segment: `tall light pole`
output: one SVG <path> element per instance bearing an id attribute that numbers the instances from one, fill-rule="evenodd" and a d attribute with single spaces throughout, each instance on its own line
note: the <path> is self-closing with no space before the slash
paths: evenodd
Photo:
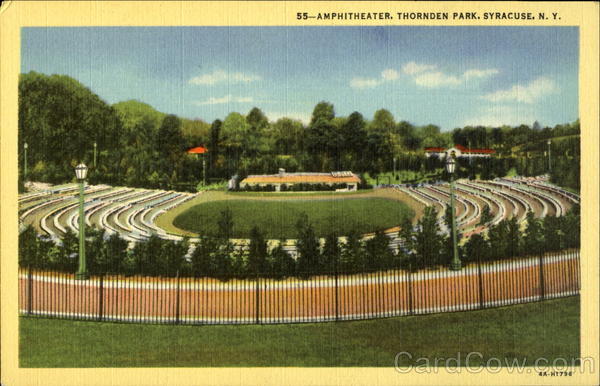
<path id="1" fill-rule="evenodd" d="M 206 186 L 206 157 L 205 152 L 202 156 L 203 174 L 203 185 Z"/>
<path id="2" fill-rule="evenodd" d="M 396 175 L 396 165 L 397 159 L 395 156 L 393 159 L 393 174 L 395 178 Z"/>
<path id="3" fill-rule="evenodd" d="M 449 268 L 452 270 L 461 270 L 461 262 L 458 256 L 457 235 L 455 213 L 454 181 L 454 174 L 456 166 L 456 162 L 452 154 L 447 154 L 446 159 L 446 169 L 450 176 L 450 182 L 451 198 L 450 202 L 451 208 L 452 228 L 453 250 L 453 256 Z"/>
<path id="4" fill-rule="evenodd" d="M 89 278 L 86 267 L 85 246 L 85 242 L 84 195 L 84 187 L 88 169 L 86 165 L 81 163 L 75 167 L 76 176 L 79 182 L 79 266 L 75 278 L 79 280 L 85 280 Z"/>
<path id="5" fill-rule="evenodd" d="M 27 142 L 25 142 L 23 148 L 24 146 L 24 162 L 23 179 L 23 183 L 27 182 L 26 181 L 28 171 L 27 168 L 27 152 L 28 146 Z"/>
<path id="6" fill-rule="evenodd" d="M 548 146 L 548 171 L 550 174 L 551 170 L 551 155 L 550 151 L 551 147 L 550 148 L 551 142 L 550 138 L 547 142 Z"/>
<path id="7" fill-rule="evenodd" d="M 93 162 L 94 170 L 96 170 L 97 162 L 97 142 L 94 142 L 93 147 L 94 145 L 94 157 Z"/>

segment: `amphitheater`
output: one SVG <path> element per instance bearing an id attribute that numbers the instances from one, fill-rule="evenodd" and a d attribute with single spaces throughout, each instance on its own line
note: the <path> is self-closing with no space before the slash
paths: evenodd
<path id="1" fill-rule="evenodd" d="M 19 274 L 19 314 L 86 320 L 155 323 L 198 324 L 294 323 L 365 319 L 441 312 L 464 311 L 577 295 L 580 290 L 579 249 L 465 265 L 459 272 L 443 267 L 414 271 L 400 269 L 325 274 L 305 279 L 290 277 L 282 279 L 255 277 L 224 281 L 210 277 L 181 278 L 110 275 L 91 276 L 88 280 L 77 280 L 73 274 L 23 268 Z M 465 238 L 486 229 L 479 225 L 483 208 L 488 205 L 493 218 L 487 226 L 515 217 L 522 223 L 530 210 L 538 217 L 563 215 L 580 200 L 577 195 L 552 185 L 544 177 L 534 178 L 504 178 L 491 181 L 457 180 L 457 216 L 461 232 Z M 86 187 L 85 223 L 112 234 L 117 233 L 132 245 L 155 234 L 164 239 L 181 240 L 181 236 L 170 233 L 156 225 L 158 217 L 195 198 L 198 194 L 97 185 Z M 66 231 L 78 232 L 78 190 L 75 184 L 49 187 L 21 195 L 19 199 L 20 226 L 32 225 L 46 237 L 59 242 Z M 377 187 L 411 202 L 413 208 L 436 207 L 441 229 L 446 232 L 443 217 L 449 201 L 449 187 L 447 183 L 422 185 L 390 185 Z M 400 246 L 396 227 L 386 231 L 394 247 Z M 198 239 L 191 238 L 190 252 Z M 288 249 L 295 251 L 292 239 Z"/>
<path id="2" fill-rule="evenodd" d="M 504 219 L 516 217 L 519 222 L 523 222 L 529 210 L 539 217 L 564 215 L 572 205 L 579 203 L 579 196 L 551 184 L 544 177 L 528 178 L 515 177 L 487 181 L 477 180 L 460 180 L 456 181 L 457 215 L 458 226 L 464 237 L 484 231 L 484 227 L 478 226 L 483 208 L 488 205 L 493 218 L 488 226 L 496 224 Z M 182 236 L 168 232 L 157 225 L 156 220 L 159 216 L 196 197 L 199 193 L 184 193 L 171 191 L 117 187 L 102 185 L 88 185 L 85 189 L 85 202 L 84 206 L 86 226 L 103 229 L 109 234 L 117 233 L 132 245 L 154 234 L 164 239 L 182 240 Z M 78 232 L 79 217 L 78 208 L 78 188 L 76 184 L 66 184 L 24 194 L 19 197 L 19 218 L 21 227 L 30 224 L 40 233 L 58 242 L 67 231 Z M 443 217 L 450 200 L 450 189 L 447 183 L 412 185 L 386 185 L 377 188 L 393 190 L 405 200 L 413 200 L 413 206 L 421 207 L 432 206 L 436 208 L 440 227 L 444 232 L 448 232 Z M 391 239 L 392 246 L 399 246 L 398 228 L 390 228 L 386 233 Z M 288 250 L 293 253 L 293 240 L 289 240 Z M 198 239 L 191 237 L 190 242 L 192 248 Z"/>

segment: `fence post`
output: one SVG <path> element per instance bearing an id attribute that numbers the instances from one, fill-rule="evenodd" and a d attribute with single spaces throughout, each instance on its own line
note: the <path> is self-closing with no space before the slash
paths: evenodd
<path id="1" fill-rule="evenodd" d="M 32 309 L 33 295 L 32 291 L 33 291 L 32 270 L 31 266 L 29 266 L 28 269 L 28 302 L 27 311 L 28 315 L 32 315 Z"/>
<path id="2" fill-rule="evenodd" d="M 179 270 L 177 270 L 176 279 L 176 309 L 175 324 L 179 324 L 180 322 L 180 279 Z"/>
<path id="3" fill-rule="evenodd" d="M 102 321 L 103 317 L 103 298 L 104 298 L 103 294 L 103 290 L 104 274 L 100 274 L 99 291 L 99 300 L 98 317 L 98 321 Z"/>
<path id="4" fill-rule="evenodd" d="M 260 324 L 260 279 L 258 273 L 256 273 L 256 285 L 255 290 L 256 294 L 255 305 L 255 322 L 256 324 Z"/>
<path id="5" fill-rule="evenodd" d="M 338 261 L 337 256 L 334 257 L 335 267 L 334 273 L 335 283 L 335 320 L 339 322 L 339 302 L 338 297 L 339 285 L 338 278 L 339 280 L 338 265 Z"/>
<path id="6" fill-rule="evenodd" d="M 484 301 L 483 280 L 482 276 L 481 257 L 479 253 L 478 255 L 477 263 L 478 267 L 478 276 L 479 296 L 479 303 L 480 309 L 481 309 L 485 308 Z"/>
<path id="7" fill-rule="evenodd" d="M 540 286 L 540 299 L 538 300 L 544 300 L 545 298 L 545 288 L 544 273 L 544 269 L 543 258 L 544 254 L 542 251 L 539 256 L 539 272 L 540 278 L 539 276 Z"/>
<path id="8" fill-rule="evenodd" d="M 408 276 L 408 291 L 409 311 L 409 315 L 414 315 L 413 303 L 413 299 L 412 270 L 412 263 L 409 263 Z"/>

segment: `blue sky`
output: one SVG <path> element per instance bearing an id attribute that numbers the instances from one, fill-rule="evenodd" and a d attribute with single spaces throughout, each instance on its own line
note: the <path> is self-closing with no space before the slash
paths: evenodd
<path id="1" fill-rule="evenodd" d="M 55 28 L 36 27 L 22 29 L 21 71 L 71 75 L 109 103 L 133 99 L 143 101 L 161 111 L 189 118 L 199 118 L 209 122 L 235 111 L 245 114 L 254 106 L 260 107 L 271 120 L 287 116 L 307 121 L 316 103 L 325 100 L 334 104 L 336 115 L 345 116 L 357 110 L 369 120 L 379 108 L 387 108 L 398 121 L 405 120 L 418 125 L 435 124 L 446 130 L 467 125 L 532 124 L 536 119 L 543 125 L 571 122 L 578 118 L 578 85 L 579 35 L 576 27 L 125 27 Z"/>

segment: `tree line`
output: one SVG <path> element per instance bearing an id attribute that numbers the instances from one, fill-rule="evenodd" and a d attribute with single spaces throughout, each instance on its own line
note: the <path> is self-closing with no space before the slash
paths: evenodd
<path id="1" fill-rule="evenodd" d="M 381 230 L 365 240 L 358 232 L 351 231 L 340 240 L 340 236 L 332 232 L 322 240 L 317 235 L 307 216 L 303 213 L 297 220 L 296 259 L 287 252 L 282 241 L 270 247 L 259 228 L 253 228 L 247 248 L 236 248 L 230 240 L 233 223 L 232 213 L 228 210 L 221 212 L 216 233 L 202 237 L 190 255 L 188 239 L 180 241 L 164 240 L 155 235 L 128 248 L 128 243 L 117 234 L 107 235 L 103 230 L 91 229 L 86 240 L 87 268 L 92 275 L 119 274 L 124 275 L 210 277 L 226 280 L 233 278 L 269 277 L 279 279 L 294 277 L 305 279 L 316 275 L 349 274 L 398 269 L 413 271 L 448 266 L 452 255 L 452 244 L 450 236 L 441 232 L 436 213 L 432 207 L 427 207 L 415 227 L 408 218 L 401 224 L 399 236 L 402 241 L 401 247 L 394 251 L 390 245 L 390 238 Z M 485 234 L 475 234 L 459 248 L 460 259 L 465 265 L 480 261 L 492 261 L 580 247 L 580 209 L 577 204 L 563 217 L 535 218 L 532 212 L 528 212 L 526 224 L 521 227 L 514 216 L 490 227 Z M 69 231 L 58 244 L 37 235 L 33 227 L 27 226 L 19 235 L 19 266 L 75 273 L 78 263 L 78 237 Z M 488 226 L 493 216 L 484 209 L 480 224 Z M 451 223 L 448 214 L 444 221 Z"/>
<path id="2" fill-rule="evenodd" d="M 19 165 L 23 166 L 23 144 L 28 142 L 28 179 L 54 183 L 62 183 L 74 180 L 73 168 L 80 160 L 93 167 L 94 143 L 97 144 L 97 166 L 90 169 L 89 182 L 140 187 L 185 190 L 193 189 L 202 177 L 202 159 L 196 155 L 185 154 L 187 149 L 202 145 L 207 148 L 208 179 L 227 179 L 234 175 L 274 173 L 279 167 L 291 171 L 326 172 L 336 170 L 351 170 L 357 173 L 367 172 L 371 175 L 391 171 L 396 158 L 397 170 L 430 171 L 443 169 L 441 163 L 424 157 L 423 147 L 447 147 L 457 143 L 465 146 L 491 148 L 499 153 L 493 160 L 474 160 L 461 168 L 463 174 L 483 177 L 503 176 L 512 168 L 525 175 L 540 174 L 548 170 L 543 151 L 546 138 L 565 137 L 579 134 L 579 121 L 570 124 L 541 128 L 539 124 L 488 128 L 482 126 L 458 128 L 451 132 L 443 132 L 435 125 L 416 126 L 406 121 L 397 122 L 391 112 L 380 108 L 370 121 L 357 111 L 347 116 L 337 116 L 333 104 L 322 100 L 314 107 L 309 124 L 285 117 L 272 122 L 259 108 L 253 108 L 245 115 L 235 112 L 209 123 L 198 119 L 192 120 L 162 113 L 139 101 L 127 101 L 110 105 L 74 79 L 63 75 L 50 75 L 30 72 L 19 77 Z M 551 145 L 553 157 L 552 182 L 579 189 L 579 137 L 570 142 L 556 141 Z M 515 155 L 514 147 L 521 144 L 528 144 Z M 21 166 L 19 182 L 22 188 L 23 170 Z"/>

